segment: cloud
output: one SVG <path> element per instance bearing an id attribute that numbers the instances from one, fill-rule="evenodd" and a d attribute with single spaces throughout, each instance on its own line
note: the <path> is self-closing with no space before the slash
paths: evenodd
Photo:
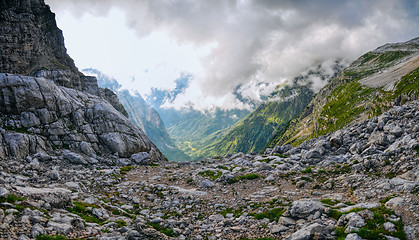
<path id="1" fill-rule="evenodd" d="M 134 30 L 138 37 L 142 38 L 156 31 L 168 32 L 178 44 L 192 44 L 196 46 L 212 45 L 211 52 L 201 59 L 202 71 L 192 77 L 186 90 L 170 103 L 175 104 L 191 104 L 198 108 L 216 105 L 223 107 L 250 107 L 249 102 L 238 100 L 258 101 L 263 100 L 263 96 L 277 85 L 291 80 L 300 73 L 331 59 L 344 59 L 353 60 L 364 53 L 388 42 L 406 41 L 419 35 L 419 5 L 418 1 L 396 0 L 374 0 L 370 1 L 358 0 L 337 1 L 333 0 L 316 1 L 306 0 L 233 0 L 229 1 L 221 0 L 123 0 L 47 0 L 54 10 L 65 9 L 80 15 L 87 13 L 104 16 L 115 7 L 126 14 L 126 25 Z M 322 85 L 321 81 L 313 84 L 316 90 Z"/>
<path id="2" fill-rule="evenodd" d="M 179 78 L 175 80 L 176 86 L 174 89 L 152 88 L 150 93 L 146 96 L 146 100 L 149 105 L 157 109 L 158 109 L 166 105 L 171 105 L 175 101 L 179 94 L 182 94 L 189 86 L 189 82 L 191 78 L 191 75 L 183 73 Z"/>

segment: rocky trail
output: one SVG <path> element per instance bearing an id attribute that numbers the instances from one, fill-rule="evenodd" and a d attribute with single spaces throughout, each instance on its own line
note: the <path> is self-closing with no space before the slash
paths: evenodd
<path id="1" fill-rule="evenodd" d="M 40 239 L 46 235 L 62 235 L 69 239 L 290 239 L 294 240 L 315 239 L 419 239 L 419 175 L 418 158 L 419 102 L 415 101 L 401 106 L 397 106 L 380 116 L 345 128 L 334 133 L 305 142 L 298 147 L 278 146 L 273 149 L 267 149 L 264 155 L 242 153 L 194 162 L 148 162 L 144 160 L 147 156 L 134 155 L 131 160 L 114 156 L 105 161 L 93 161 L 93 165 L 85 161 L 70 161 L 62 155 L 53 156 L 36 154 L 20 160 L 1 161 L 0 187 L 0 239 Z M 126 165 L 135 162 L 144 163 L 136 166 Z"/>

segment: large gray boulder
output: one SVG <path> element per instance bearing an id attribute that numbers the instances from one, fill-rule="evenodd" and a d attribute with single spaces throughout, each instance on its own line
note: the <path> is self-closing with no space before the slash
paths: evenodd
<path id="1" fill-rule="evenodd" d="M 310 199 L 300 199 L 302 200 L 295 201 L 293 202 L 287 211 L 287 212 L 292 218 L 297 219 L 306 218 L 311 215 L 316 213 L 317 212 L 323 213 L 324 211 L 324 207 L 322 203 L 316 200 Z"/>
<path id="2" fill-rule="evenodd" d="M 59 188 L 44 188 L 22 187 L 16 187 L 17 192 L 26 197 L 27 198 L 34 200 L 41 200 L 48 204 L 52 207 L 60 208 L 64 208 L 70 206 L 72 202 L 71 199 L 71 191 L 67 189 Z"/>
<path id="3" fill-rule="evenodd" d="M 326 236 L 329 232 L 325 226 L 318 223 L 314 223 L 310 225 L 305 227 L 295 232 L 291 235 L 289 239 L 292 240 L 301 240 L 320 239 L 326 239 Z"/>

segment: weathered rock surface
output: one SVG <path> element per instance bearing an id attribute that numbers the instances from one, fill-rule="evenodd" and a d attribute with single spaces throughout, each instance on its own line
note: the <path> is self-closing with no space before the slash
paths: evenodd
<path id="1" fill-rule="evenodd" d="M 65 148 L 82 153 L 93 158 L 98 155 L 111 155 L 115 153 L 120 157 L 130 158 L 132 154 L 140 152 L 148 152 L 152 160 L 158 160 L 162 157 L 158 150 L 145 135 L 142 130 L 137 127 L 108 103 L 99 97 L 69 88 L 57 86 L 53 81 L 43 78 L 28 77 L 6 74 L 0 74 L 0 111 L 3 115 L 2 120 L 3 133 L 1 137 L 2 147 L 0 155 L 14 157 L 25 157 L 30 154 L 41 153 L 51 153 L 53 149 Z M 64 152 L 64 158 L 73 163 L 78 164 L 86 163 L 82 157 L 74 153 Z"/>
<path id="2" fill-rule="evenodd" d="M 378 150 L 364 153 L 353 153 L 348 149 L 355 141 L 367 146 L 371 135 L 359 134 L 368 132 L 389 135 L 375 118 L 340 130 L 342 152 L 333 147 L 328 136 L 306 142 L 297 147 L 278 147 L 283 154 L 242 154 L 186 163 L 160 162 L 158 166 L 145 163 L 133 167 L 103 165 L 97 164 L 94 168 L 90 165 L 70 164 L 62 167 L 60 157 L 37 154 L 1 162 L 0 182 L 4 195 L 13 195 L 25 198 L 2 203 L 0 207 L 0 223 L 10 227 L 2 235 L 16 240 L 20 235 L 32 236 L 42 233 L 51 235 L 61 233 L 70 238 L 123 239 L 236 239 L 244 238 L 301 239 L 367 239 L 366 230 L 373 232 L 383 228 L 386 234 L 376 233 L 384 239 L 417 239 L 419 235 L 419 202 L 417 196 L 419 184 L 416 174 L 418 170 L 417 146 L 419 117 L 419 102 L 413 102 L 384 113 L 388 123 L 396 124 L 403 130 L 401 135 L 386 138 L 392 140 L 377 146 Z M 384 150 L 393 143 L 409 137 L 412 144 L 405 144 L 389 155 Z M 87 158 L 82 154 L 63 151 L 67 159 L 77 162 Z M 314 149 L 322 148 L 322 156 L 314 161 L 303 154 Z M 58 193 L 64 189 L 65 197 L 52 196 L 55 200 L 63 199 L 63 203 L 51 204 L 51 195 Z M 147 158 L 147 154 L 142 153 L 132 156 L 139 161 Z M 104 162 L 117 160 L 115 156 L 101 158 Z M 273 175 L 269 181 L 265 181 L 267 175 Z M 25 223 L 25 227 L 20 226 L 21 221 Z M 367 130 L 376 123 L 374 129 Z"/>

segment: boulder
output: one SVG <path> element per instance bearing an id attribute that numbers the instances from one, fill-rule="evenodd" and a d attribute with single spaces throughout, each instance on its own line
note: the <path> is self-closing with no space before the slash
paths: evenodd
<path id="1" fill-rule="evenodd" d="M 71 191 L 66 189 L 60 188 L 44 188 L 22 187 L 16 187 L 17 192 L 30 199 L 37 200 L 41 200 L 51 205 L 51 207 L 62 208 L 68 207 L 72 204 L 71 197 Z"/>
<path id="2" fill-rule="evenodd" d="M 132 162 L 134 162 L 134 163 L 142 165 L 148 163 L 150 160 L 150 154 L 146 152 L 141 152 L 139 153 L 133 154 L 131 157 Z"/>
<path id="3" fill-rule="evenodd" d="M 295 232 L 290 236 L 290 240 L 301 240 L 320 239 L 326 239 L 326 236 L 329 232 L 327 228 L 325 226 L 318 223 L 314 223 L 310 225 L 305 227 Z"/>
<path id="4" fill-rule="evenodd" d="M 310 199 L 300 199 L 302 200 L 295 201 L 293 202 L 287 211 L 287 212 L 292 218 L 297 219 L 306 218 L 311 215 L 316 213 L 317 212 L 323 213 L 324 211 L 324 207 L 322 203 L 316 200 Z"/>
<path id="5" fill-rule="evenodd" d="M 338 148 L 342 145 L 343 141 L 343 136 L 342 131 L 339 130 L 339 131 L 334 132 L 330 137 L 329 141 L 331 146 L 334 147 Z"/>

